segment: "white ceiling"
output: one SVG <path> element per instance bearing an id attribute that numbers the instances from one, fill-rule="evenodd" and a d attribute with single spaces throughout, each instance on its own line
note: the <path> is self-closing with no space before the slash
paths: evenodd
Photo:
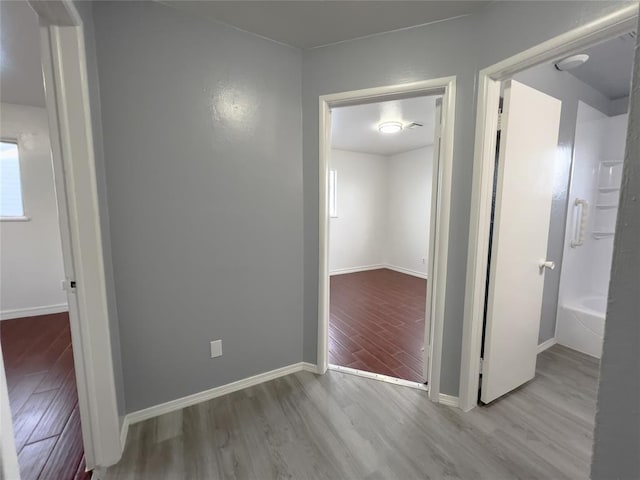
<path id="1" fill-rule="evenodd" d="M 298 1 L 246 1 L 242 0 L 221 1 L 159 0 L 164 4 L 190 12 L 195 15 L 225 23 L 255 34 L 298 48 L 310 48 L 403 28 L 435 22 L 477 12 L 491 2 L 478 0 L 468 1 L 411 1 L 399 0 L 377 1 L 360 0 L 352 1 L 318 1 L 314 0 Z"/>
<path id="2" fill-rule="evenodd" d="M 635 40 L 631 35 L 626 35 L 605 42 L 585 50 L 579 53 L 587 53 L 590 57 L 586 63 L 575 69 L 569 72 L 582 81 L 588 84 L 612 100 L 628 96 L 630 92 L 630 85 L 634 54 Z"/>
<path id="3" fill-rule="evenodd" d="M 433 140 L 435 121 L 435 103 L 436 97 L 431 96 L 360 105 L 333 108 L 331 117 L 332 129 L 332 148 L 343 150 L 354 151 L 388 156 L 434 144 Z M 407 125 L 412 122 L 421 123 L 425 126 L 411 129 L 404 129 L 400 132 L 395 134 L 384 134 L 379 132 L 378 124 L 389 121 L 395 121 Z"/>
<path id="4" fill-rule="evenodd" d="M 2 102 L 44 107 L 45 103 L 40 54 L 40 33 L 38 16 L 31 8 L 26 1 L 0 1 L 0 98 Z"/>

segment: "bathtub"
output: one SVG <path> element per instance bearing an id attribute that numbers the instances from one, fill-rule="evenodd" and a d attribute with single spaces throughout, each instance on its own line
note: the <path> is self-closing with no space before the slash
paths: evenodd
<path id="1" fill-rule="evenodd" d="M 557 318 L 556 335 L 556 341 L 560 344 L 598 358 L 601 358 L 606 312 L 606 296 L 587 296 L 576 300 L 568 300 L 559 306 Z"/>

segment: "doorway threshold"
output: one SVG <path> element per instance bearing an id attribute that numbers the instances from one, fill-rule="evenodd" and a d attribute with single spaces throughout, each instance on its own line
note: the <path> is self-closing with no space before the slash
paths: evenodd
<path id="1" fill-rule="evenodd" d="M 347 367 L 332 364 L 328 364 L 328 369 L 365 378 L 372 379 L 415 389 L 425 391 L 430 391 L 427 384 L 411 381 L 389 376 Z"/>

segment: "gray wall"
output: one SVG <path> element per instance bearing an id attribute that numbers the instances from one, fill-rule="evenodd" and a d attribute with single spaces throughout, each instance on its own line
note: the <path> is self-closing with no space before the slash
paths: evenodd
<path id="1" fill-rule="evenodd" d="M 640 201 L 640 79 L 640 46 L 636 46 L 632 102 L 630 107 L 629 124 L 624 169 L 624 181 L 622 185 L 615 238 L 612 269 L 599 386 L 591 476 L 593 480 L 624 479 L 640 479 L 640 297 L 638 289 L 640 282 Z"/>
<path id="2" fill-rule="evenodd" d="M 559 287 L 565 236 L 568 191 L 569 187 L 578 104 L 582 101 L 606 114 L 610 113 L 611 101 L 604 95 L 567 72 L 560 72 L 550 64 L 543 64 L 516 75 L 514 79 L 539 90 L 562 101 L 559 137 L 559 155 L 555 164 L 553 196 L 548 243 L 547 259 L 554 261 L 557 266 L 555 270 L 545 272 L 544 289 L 539 338 L 539 344 L 555 336 L 555 329 Z"/>
<path id="3" fill-rule="evenodd" d="M 297 362 L 302 361 L 303 265 L 301 86 L 301 52 L 150 2 L 97 2 L 94 12 L 110 223 L 127 411 L 133 411 Z M 209 340 L 223 339 L 223 356 L 212 360 L 209 355 Z"/>
<path id="4" fill-rule="evenodd" d="M 87 73 L 88 79 L 96 171 L 98 200 L 107 294 L 107 302 L 116 392 L 118 412 L 121 422 L 126 412 L 122 363 L 118 314 L 115 292 L 115 284 L 112 260 L 109 214 L 102 130 L 100 98 L 92 7 L 92 2 L 80 1 L 75 0 L 74 4 L 82 19 L 83 24 L 87 64 Z"/>
<path id="5" fill-rule="evenodd" d="M 318 263 L 318 95 L 457 74 L 458 88 L 456 114 L 451 228 L 445 316 L 442 393 L 458 393 L 475 118 L 476 82 L 478 70 L 622 6 L 615 2 L 504 2 L 493 4 L 477 15 L 423 27 L 371 37 L 307 51 L 302 53 L 224 26 L 201 20 L 154 3 L 98 3 L 94 7 L 109 211 L 127 411 L 132 411 L 298 361 L 316 362 Z M 208 341 L 222 337 L 224 356 L 213 360 L 208 355 Z"/>
<path id="6" fill-rule="evenodd" d="M 457 75 L 457 89 L 452 202 L 445 316 L 441 387 L 443 393 L 458 395 L 459 380 L 471 187 L 475 114 L 475 84 L 478 70 L 622 6 L 619 2 L 496 2 L 477 15 L 432 25 L 352 41 L 316 49 L 305 52 L 303 62 L 304 241 L 305 255 L 305 289 L 304 360 L 311 362 L 316 360 L 318 285 L 318 95 L 452 75 Z"/>

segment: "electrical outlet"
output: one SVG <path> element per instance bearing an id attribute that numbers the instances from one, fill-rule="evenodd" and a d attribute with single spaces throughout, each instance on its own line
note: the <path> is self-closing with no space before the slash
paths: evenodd
<path id="1" fill-rule="evenodd" d="M 222 355 L 222 341 L 221 339 L 219 340 L 211 341 L 210 344 L 211 358 L 213 358 L 218 357 Z"/>

